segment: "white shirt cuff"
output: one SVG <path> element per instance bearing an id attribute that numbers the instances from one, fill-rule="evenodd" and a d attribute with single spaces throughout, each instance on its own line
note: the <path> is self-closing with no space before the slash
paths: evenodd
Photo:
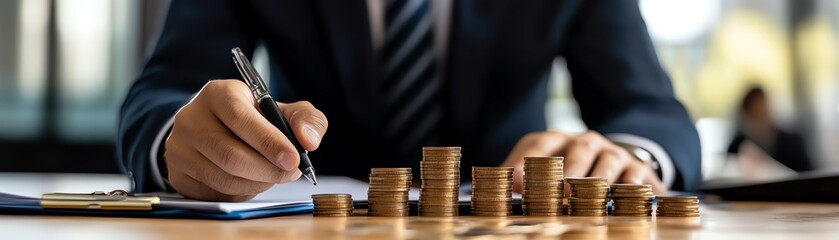
<path id="1" fill-rule="evenodd" d="M 653 155 L 658 163 L 662 173 L 661 180 L 669 190 L 671 188 L 675 179 L 675 174 L 676 174 L 674 165 L 671 159 L 665 150 L 657 143 L 646 138 L 635 135 L 622 133 L 613 133 L 604 135 L 614 142 L 629 144 L 639 147 L 649 152 Z"/>
<path id="2" fill-rule="evenodd" d="M 173 115 L 163 126 L 154 139 L 154 141 L 150 149 L 150 162 L 151 172 L 152 178 L 156 185 L 162 189 L 166 189 L 162 174 L 160 171 L 158 164 L 158 152 L 163 141 L 163 138 L 166 137 L 167 133 L 172 127 L 175 119 Z"/>

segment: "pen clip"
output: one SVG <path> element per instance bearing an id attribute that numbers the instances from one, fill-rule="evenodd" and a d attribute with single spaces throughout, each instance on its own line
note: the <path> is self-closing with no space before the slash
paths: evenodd
<path id="1" fill-rule="evenodd" d="M 266 96 L 269 96 L 269 92 L 264 81 L 245 55 L 240 48 L 236 47 L 231 50 L 233 57 L 234 62 L 241 75 L 243 76 L 243 81 L 248 85 L 257 101 Z"/>

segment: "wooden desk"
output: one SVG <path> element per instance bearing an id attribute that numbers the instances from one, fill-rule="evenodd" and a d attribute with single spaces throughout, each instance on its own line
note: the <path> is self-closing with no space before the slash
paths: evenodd
<path id="1" fill-rule="evenodd" d="M 702 218 L 574 217 L 526 217 L 490 218 L 472 217 L 442 218 L 420 217 L 394 218 L 366 217 L 362 211 L 356 211 L 357 216 L 346 218 L 329 218 L 306 215 L 238 221 L 115 218 L 5 215 L 0 215 L 0 239 L 258 239 L 453 239 L 471 236 L 477 239 L 493 239 L 491 234 L 498 238 L 511 239 L 557 239 L 560 233 L 563 239 L 660 239 L 792 239 L 798 240 L 813 239 L 839 239 L 839 204 L 770 203 L 758 202 L 711 203 L 702 206 Z M 540 232 L 543 236 L 516 234 L 515 232 Z M 0 174 L 0 180 L 8 180 L 8 175 Z M 1 185 L 8 187 L 8 181 L 0 181 Z"/>
<path id="2" fill-rule="evenodd" d="M 564 239 L 663 239 L 839 239 L 839 205 L 818 204 L 738 202 L 727 204 L 715 204 L 703 206 L 702 218 L 668 218 L 604 217 L 529 217 L 487 218 L 473 217 L 439 218 L 424 217 L 386 218 L 359 216 L 344 218 L 328 218 L 305 215 L 238 221 L 153 219 L 0 215 L 0 238 L 7 239 L 240 239 L 454 239 L 458 236 L 473 236 L 477 239 L 492 239 L 489 234 L 510 234 L 501 236 L 511 239 L 527 239 L 526 235 L 511 234 L 517 231 L 532 231 L 536 228 L 542 228 L 543 237 L 538 239 L 557 239 L 556 235 L 564 232 Z"/>

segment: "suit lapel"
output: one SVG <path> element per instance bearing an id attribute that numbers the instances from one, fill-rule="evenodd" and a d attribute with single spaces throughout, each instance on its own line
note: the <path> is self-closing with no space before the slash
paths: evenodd
<path id="1" fill-rule="evenodd" d="M 369 129 L 376 125 L 379 120 L 379 104 L 376 100 L 379 95 L 378 75 L 374 74 L 377 70 L 374 61 L 370 28 L 366 0 L 316 0 L 317 8 L 321 10 L 321 23 L 326 39 L 328 50 L 331 54 L 333 72 L 336 72 L 337 81 L 343 90 L 344 98 L 349 114 L 366 128 Z"/>

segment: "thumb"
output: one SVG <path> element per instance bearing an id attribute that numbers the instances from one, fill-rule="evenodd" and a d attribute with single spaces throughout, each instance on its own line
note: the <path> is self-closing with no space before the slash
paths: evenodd
<path id="1" fill-rule="evenodd" d="M 319 110 L 314 107 L 310 102 L 303 101 L 288 104 L 278 103 L 278 104 L 286 118 L 291 126 L 292 130 L 303 148 L 308 151 L 316 150 L 320 144 L 322 139 L 326 132 L 328 127 L 328 122 L 326 116 Z"/>

